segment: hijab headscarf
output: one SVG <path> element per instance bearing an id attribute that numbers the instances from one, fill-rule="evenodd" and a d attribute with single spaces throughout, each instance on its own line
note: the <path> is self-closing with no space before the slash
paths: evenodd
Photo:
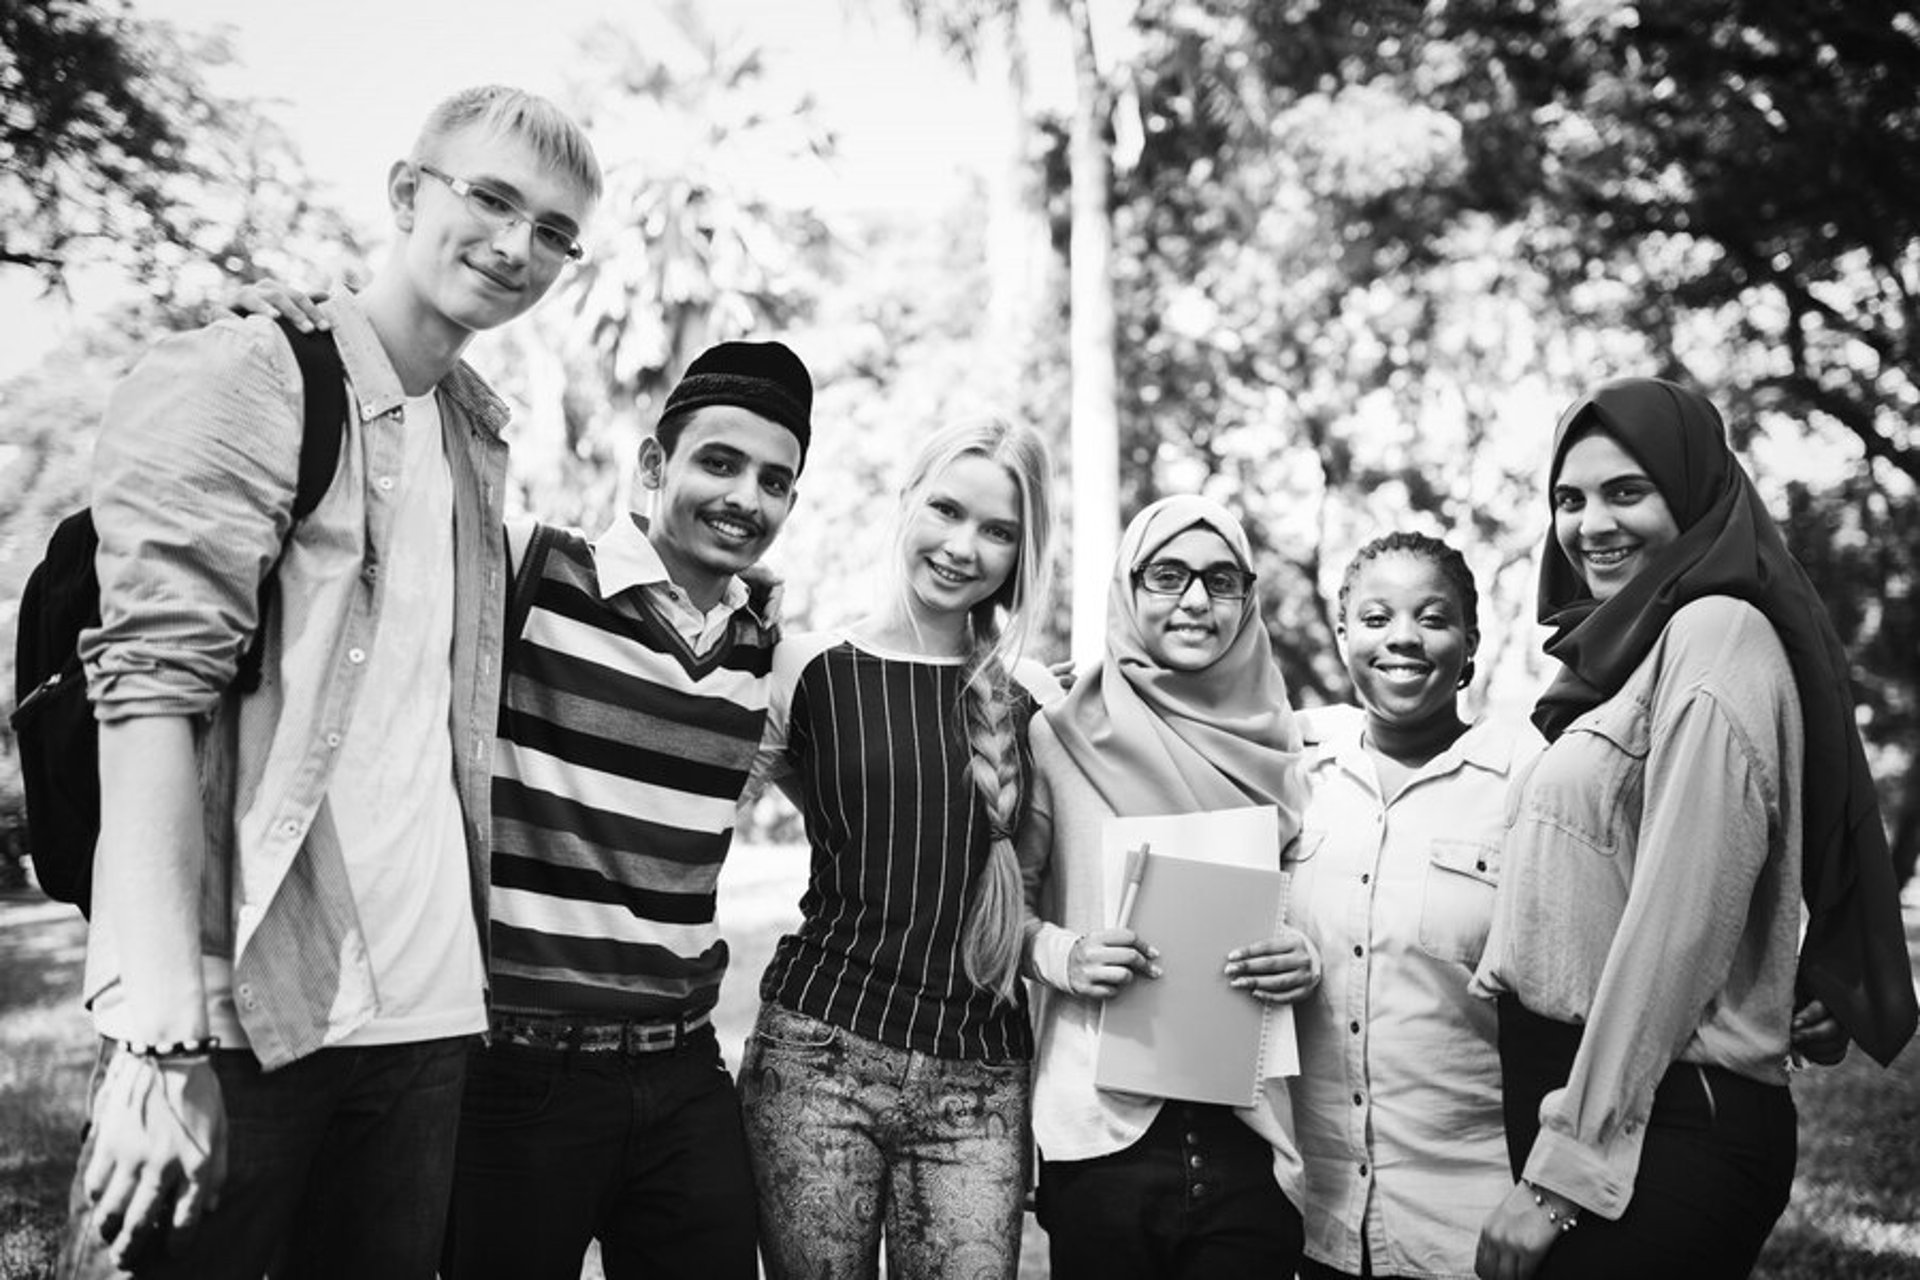
<path id="1" fill-rule="evenodd" d="M 1539 621 L 1554 630 L 1545 651 L 1564 665 L 1534 709 L 1534 722 L 1551 741 L 1579 715 L 1617 692 L 1645 657 L 1677 609 L 1702 596 L 1725 595 L 1748 602 L 1766 617 L 1782 640 L 1797 685 L 1804 723 L 1802 890 L 1810 917 L 1800 959 L 1800 986 L 1820 999 L 1870 1055 L 1886 1065 L 1914 1033 L 1917 1012 L 1890 851 L 1854 714 L 1848 659 L 1817 591 L 1786 546 L 1754 486 L 1731 452 L 1718 411 L 1697 393 L 1660 379 L 1630 378 L 1604 384 L 1568 408 L 1556 426 L 1551 474 L 1556 480 L 1572 437 L 1595 424 L 1638 461 L 1667 503 L 1681 532 L 1677 540 L 1605 602 L 1596 601 L 1550 531 L 1537 599 Z"/>
<path id="2" fill-rule="evenodd" d="M 1199 527 L 1221 536 L 1243 569 L 1251 566 L 1250 546 L 1240 523 L 1219 503 L 1186 494 L 1154 502 L 1134 519 L 1123 536 L 1108 595 L 1106 651 L 1101 665 L 1044 713 L 1066 752 L 1116 814 L 1126 816 L 1178 813 L 1272 804 L 1279 808 L 1283 839 L 1297 833 L 1304 800 L 1299 735 L 1254 591 L 1243 600 L 1229 645 L 1217 660 L 1200 671 L 1180 672 L 1161 666 L 1149 653 L 1136 604 L 1133 571 L 1181 533 Z"/>

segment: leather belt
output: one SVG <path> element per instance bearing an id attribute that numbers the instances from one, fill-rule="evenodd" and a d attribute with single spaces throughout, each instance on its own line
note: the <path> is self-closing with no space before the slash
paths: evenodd
<path id="1" fill-rule="evenodd" d="M 681 1047 L 695 1034 L 711 1025 L 711 1010 L 689 1016 L 655 1021 L 577 1022 L 553 1018 L 530 1017 L 496 1012 L 491 1019 L 490 1036 L 494 1042 L 534 1048 L 583 1052 L 617 1052 L 630 1055 L 670 1051 Z"/>

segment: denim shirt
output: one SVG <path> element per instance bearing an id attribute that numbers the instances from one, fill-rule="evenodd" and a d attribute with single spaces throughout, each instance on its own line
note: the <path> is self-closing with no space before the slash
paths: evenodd
<path id="1" fill-rule="evenodd" d="M 1366 717 L 1358 707 L 1329 707 L 1301 713 L 1310 796 L 1291 869 L 1293 922 L 1313 940 L 1325 963 L 1321 983 L 1295 1007 L 1302 1069 L 1292 1088 L 1297 1134 L 1305 1168 L 1303 1215 L 1307 1256 L 1354 1275 L 1366 1255 L 1381 1275 L 1472 1280 L 1480 1226 L 1512 1188 L 1505 1141 L 1494 1006 L 1467 993 L 1492 920 L 1510 776 L 1540 744 L 1531 728 L 1483 720 L 1417 770 L 1393 794 L 1383 794 L 1373 759 L 1362 743 Z"/>
<path id="2" fill-rule="evenodd" d="M 1473 987 L 1481 994 L 1509 992 L 1534 1014 L 1585 1026 L 1567 1085 L 1546 1095 L 1525 1176 L 1607 1219 L 1617 1219 L 1631 1199 L 1655 1088 L 1675 1061 L 1723 1067 L 1763 1083 L 1784 1085 L 1800 919 L 1802 724 L 1796 685 L 1777 632 L 1751 604 L 1710 596 L 1682 606 L 1621 690 L 1573 722 L 1516 780 L 1508 805 L 1503 867 L 1491 934 Z"/>
<path id="3" fill-rule="evenodd" d="M 351 718 L 380 611 L 379 572 L 389 550 L 404 418 L 400 381 L 362 308 L 348 296 L 327 304 L 351 393 L 339 467 L 327 495 L 287 542 L 266 639 L 261 689 L 251 697 L 223 696 L 258 622 L 259 587 L 281 553 L 291 517 L 303 423 L 301 378 L 291 351 L 271 321 L 231 319 L 162 341 L 115 390 L 105 415 L 94 463 L 94 516 L 100 539 L 101 625 L 81 637 L 90 694 L 101 722 L 177 714 L 194 719 L 206 819 L 207 857 L 202 889 L 202 952 L 213 961 L 230 961 L 235 1012 L 263 1068 L 274 1069 L 339 1039 L 372 1017 L 379 1002 L 327 802 L 334 759 Z M 450 731 L 468 852 L 470 897 L 480 937 L 486 939 L 489 784 L 501 651 L 506 408 L 464 363 L 440 383 L 443 442 L 454 491 L 455 623 Z M 119 962 L 111 920 L 97 920 L 90 936 L 85 993 L 91 1005 L 117 981 Z"/>

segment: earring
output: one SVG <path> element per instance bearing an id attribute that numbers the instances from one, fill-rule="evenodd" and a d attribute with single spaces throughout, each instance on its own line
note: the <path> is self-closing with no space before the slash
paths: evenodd
<path id="1" fill-rule="evenodd" d="M 1475 663 L 1473 658 L 1469 657 L 1464 664 L 1456 688 L 1464 690 L 1472 683 L 1475 673 Z"/>

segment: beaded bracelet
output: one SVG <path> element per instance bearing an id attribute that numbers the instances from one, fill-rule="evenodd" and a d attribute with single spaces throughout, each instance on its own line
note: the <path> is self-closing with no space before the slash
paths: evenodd
<path id="1" fill-rule="evenodd" d="M 217 1037 L 207 1036 L 193 1041 L 178 1041 L 166 1044 L 117 1041 L 121 1048 L 130 1055 L 149 1061 L 156 1062 L 190 1059 L 203 1059 L 220 1046 Z"/>
<path id="2" fill-rule="evenodd" d="M 1534 1202 L 1545 1214 L 1550 1224 L 1563 1234 L 1571 1230 L 1578 1224 L 1579 1210 L 1577 1206 L 1564 1213 L 1555 1210 L 1548 1202 L 1540 1187 L 1530 1181 L 1524 1181 L 1530 1191 Z"/>

